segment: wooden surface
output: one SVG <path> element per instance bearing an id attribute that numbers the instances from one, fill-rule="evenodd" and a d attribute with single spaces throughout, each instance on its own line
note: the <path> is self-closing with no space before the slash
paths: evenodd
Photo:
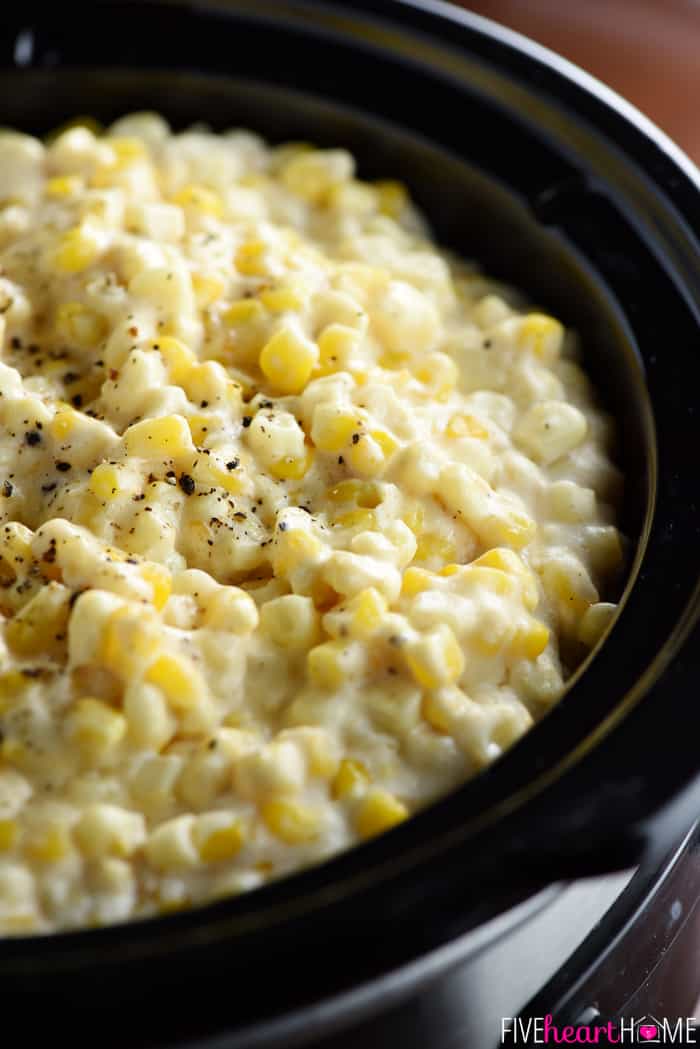
<path id="1" fill-rule="evenodd" d="M 567 57 L 608 84 L 636 105 L 682 146 L 700 164 L 700 0 L 464 0 L 461 6 L 491 18 L 527 35 Z"/>

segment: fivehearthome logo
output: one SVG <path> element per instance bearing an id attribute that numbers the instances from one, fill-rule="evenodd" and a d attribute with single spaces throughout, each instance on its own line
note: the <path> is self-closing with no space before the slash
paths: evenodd
<path id="1" fill-rule="evenodd" d="M 665 1045 L 692 1046 L 700 1043 L 696 1018 L 692 1017 L 673 1019 L 661 1018 L 651 1015 L 614 1021 L 576 1025 L 557 1025 L 550 1014 L 543 1017 L 532 1017 L 525 1019 L 517 1017 L 503 1017 L 501 1024 L 501 1042 L 502 1046 L 573 1045 L 642 1045 L 646 1046 Z"/>

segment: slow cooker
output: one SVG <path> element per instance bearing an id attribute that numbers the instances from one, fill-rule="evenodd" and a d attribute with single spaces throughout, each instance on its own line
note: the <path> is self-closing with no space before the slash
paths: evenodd
<path id="1" fill-rule="evenodd" d="M 499 1044 L 503 1018 L 552 1016 L 559 1024 L 686 1015 L 700 986 L 697 955 L 698 836 L 691 828 L 700 808 L 696 705 L 700 560 L 700 481 L 696 443 L 700 363 L 700 174 L 677 148 L 626 102 L 557 56 L 485 20 L 432 0 L 246 0 L 101 3 L 61 6 L 6 5 L 0 15 L 2 123 L 41 134 L 80 112 L 108 121 L 134 108 L 160 110 L 178 127 L 203 119 L 215 127 L 249 126 L 275 141 L 292 138 L 346 146 L 357 155 L 364 178 L 399 176 L 408 183 L 441 241 L 527 292 L 581 332 L 589 371 L 618 422 L 618 458 L 627 479 L 622 526 L 629 539 L 629 574 L 616 621 L 554 710 L 494 766 L 405 825 L 340 857 L 246 895 L 175 915 L 109 928 L 0 942 L 0 994 L 7 1044 L 44 1044 L 48 1037 L 101 1046 L 291 1047 L 296 1045 L 489 1046 Z"/>

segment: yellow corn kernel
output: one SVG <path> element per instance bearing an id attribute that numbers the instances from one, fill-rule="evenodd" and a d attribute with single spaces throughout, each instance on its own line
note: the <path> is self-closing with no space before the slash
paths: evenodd
<path id="1" fill-rule="evenodd" d="M 319 688 L 334 690 L 340 687 L 346 680 L 346 671 L 344 657 L 346 647 L 341 641 L 329 641 L 316 646 L 309 650 L 307 657 L 307 670 L 311 682 Z"/>
<path id="2" fill-rule="evenodd" d="M 119 163 L 125 165 L 143 157 L 147 155 L 147 149 L 143 140 L 135 137 L 120 136 L 118 137 L 110 137 L 105 140 L 112 149 Z"/>
<path id="3" fill-rule="evenodd" d="M 354 815 L 354 821 L 357 832 L 361 838 L 366 839 L 373 837 L 390 829 L 407 819 L 409 815 L 407 807 L 392 794 L 382 788 L 373 788 L 362 798 Z"/>
<path id="4" fill-rule="evenodd" d="M 29 571 L 32 565 L 32 554 L 31 541 L 34 535 L 29 528 L 18 522 L 9 522 L 0 528 L 0 556 L 7 566 L 17 576 L 24 575 Z"/>
<path id="5" fill-rule="evenodd" d="M 230 494 L 235 495 L 240 494 L 245 491 L 248 486 L 248 476 L 242 468 L 229 471 L 225 468 L 221 468 L 211 461 L 212 456 L 201 459 L 193 473 L 196 479 L 222 488 Z"/>
<path id="6" fill-rule="evenodd" d="M 450 418 L 446 428 L 446 434 L 450 437 L 456 438 L 463 437 L 470 437 L 484 440 L 489 438 L 489 432 L 479 421 L 475 416 L 465 413 L 457 413 Z"/>
<path id="7" fill-rule="evenodd" d="M 260 320 L 264 315 L 264 309 L 261 303 L 256 299 L 249 298 L 239 300 L 230 305 L 223 315 L 223 319 L 226 324 L 232 326 L 251 323 L 251 322 Z"/>
<path id="8" fill-rule="evenodd" d="M 415 556 L 416 561 L 425 561 L 431 559 L 438 559 L 444 562 L 453 562 L 456 556 L 456 549 L 454 543 L 435 533 L 425 533 L 418 538 Z"/>
<path id="9" fill-rule="evenodd" d="M 287 311 L 300 311 L 304 305 L 304 301 L 300 292 L 292 287 L 279 287 L 265 290 L 259 294 L 259 300 L 266 309 L 273 313 L 279 313 Z"/>
<path id="10" fill-rule="evenodd" d="M 225 285 L 222 279 L 217 276 L 204 274 L 194 273 L 191 279 L 196 301 L 199 308 L 204 309 L 210 306 L 222 296 L 225 290 Z"/>
<path id="11" fill-rule="evenodd" d="M 127 455 L 145 458 L 176 458 L 185 454 L 191 454 L 195 451 L 187 422 L 182 416 L 172 415 L 151 419 L 146 419 L 131 426 L 124 432 L 123 439 Z"/>
<path id="12" fill-rule="evenodd" d="M 56 312 L 55 327 L 57 334 L 71 344 L 83 348 L 94 347 L 105 336 L 107 328 L 105 321 L 96 313 L 77 302 L 68 302 L 60 305 Z"/>
<path id="13" fill-rule="evenodd" d="M 357 502 L 358 497 L 364 486 L 364 483 L 355 479 L 348 480 L 339 482 L 338 484 L 328 489 L 326 494 L 329 501 L 336 503 Z"/>
<path id="14" fill-rule="evenodd" d="M 359 427 L 357 413 L 338 411 L 336 412 L 316 413 L 312 433 L 312 437 L 317 448 L 323 452 L 338 453 L 350 444 L 353 435 Z"/>
<path id="15" fill-rule="evenodd" d="M 456 388 L 459 377 L 457 365 L 452 358 L 441 352 L 433 352 L 424 357 L 414 373 L 417 379 L 428 387 L 437 398 L 446 398 Z"/>
<path id="16" fill-rule="evenodd" d="M 299 393 L 307 384 L 316 362 L 317 354 L 315 344 L 290 328 L 282 328 L 266 343 L 261 352 L 259 362 L 263 374 L 281 393 L 290 394 Z"/>
<path id="17" fill-rule="evenodd" d="M 411 200 L 404 185 L 398 181 L 390 180 L 382 180 L 374 183 L 374 188 L 377 194 L 379 211 L 393 219 L 398 219 Z"/>
<path id="18" fill-rule="evenodd" d="M 417 537 L 422 533 L 424 526 L 425 514 L 422 506 L 416 506 L 404 512 L 402 519 L 405 523 Z"/>
<path id="19" fill-rule="evenodd" d="M 376 429 L 370 431 L 370 437 L 378 444 L 381 449 L 385 459 L 389 459 L 399 447 L 398 441 L 388 431 Z"/>
<path id="20" fill-rule="evenodd" d="M 80 226 L 75 227 L 62 234 L 58 244 L 52 255 L 52 261 L 55 268 L 60 272 L 66 274 L 75 274 L 81 272 L 90 266 L 96 261 L 100 254 L 102 246 L 101 239 L 89 224 L 84 223 Z"/>
<path id="21" fill-rule="evenodd" d="M 58 862 L 66 857 L 73 850 L 67 829 L 63 826 L 57 825 L 31 835 L 25 846 L 25 853 L 30 859 L 42 863 L 49 863 Z"/>
<path id="22" fill-rule="evenodd" d="M 99 758 L 117 746 L 125 735 L 128 727 L 126 717 L 98 699 L 87 697 L 77 701 L 66 718 L 66 732 L 69 739 L 78 746 L 85 756 Z"/>
<path id="23" fill-rule="evenodd" d="M 375 477 L 381 474 L 386 464 L 386 459 L 383 449 L 374 437 L 369 434 L 362 434 L 357 441 L 351 444 L 345 456 L 346 460 L 354 472 L 364 477 Z"/>
<path id="24" fill-rule="evenodd" d="M 273 567 L 275 575 L 287 575 L 297 567 L 307 561 L 316 559 L 323 550 L 323 545 L 318 538 L 301 529 L 295 529 L 280 534 L 276 541 L 277 546 L 273 560 Z"/>
<path id="25" fill-rule="evenodd" d="M 369 773 L 366 768 L 361 762 L 351 759 L 343 759 L 334 778 L 331 789 L 333 797 L 339 801 L 356 795 L 368 786 L 370 779 Z"/>
<path id="26" fill-rule="evenodd" d="M 202 415 L 189 416 L 187 420 L 192 438 L 196 446 L 203 445 L 209 433 L 217 427 L 217 421 L 215 417 Z"/>
<path id="27" fill-rule="evenodd" d="M 445 734 L 449 732 L 449 724 L 443 708 L 436 700 L 434 694 L 430 692 L 423 696 L 421 704 L 421 714 L 425 721 L 436 731 L 440 733 Z"/>
<path id="28" fill-rule="evenodd" d="M 421 592 L 430 588 L 433 583 L 434 577 L 432 573 L 420 568 L 414 567 L 408 567 L 403 574 L 401 595 L 408 597 L 412 597 Z"/>
<path id="29" fill-rule="evenodd" d="M 152 587 L 152 602 L 156 610 L 160 611 L 166 603 L 170 595 L 172 587 L 172 578 L 169 571 L 162 565 L 156 562 L 146 562 L 140 569 L 141 577 Z"/>
<path id="30" fill-rule="evenodd" d="M 181 189 L 173 195 L 172 202 L 182 207 L 191 208 L 203 214 L 219 219 L 223 216 L 224 209 L 222 200 L 218 194 L 205 186 L 190 184 Z"/>
<path id="31" fill-rule="evenodd" d="M 320 809 L 289 798 L 280 797 L 268 801 L 262 806 L 261 815 L 266 826 L 275 837 L 290 845 L 301 844 L 311 841 L 318 837 L 323 827 L 323 817 Z"/>
<path id="32" fill-rule="evenodd" d="M 198 849 L 201 860 L 206 864 L 216 863 L 231 859 L 240 851 L 244 844 L 246 836 L 243 823 L 237 819 L 227 826 L 214 829 L 201 842 Z"/>
<path id="33" fill-rule="evenodd" d="M 105 667 L 121 678 L 128 678 L 142 668 L 144 664 L 150 662 L 160 646 L 160 630 L 152 612 L 150 618 L 144 613 L 137 616 L 127 606 L 117 607 L 109 617 L 102 635 L 99 656 Z"/>
<path id="34" fill-rule="evenodd" d="M 266 263 L 265 256 L 268 245 L 262 239 L 252 239 L 241 244 L 238 249 L 235 259 L 236 268 L 240 274 L 248 276 L 264 276 L 266 272 Z"/>
<path id="35" fill-rule="evenodd" d="M 54 417 L 49 425 L 49 429 L 53 438 L 59 442 L 65 441 L 69 436 L 73 430 L 81 414 L 68 405 L 62 404 L 58 408 Z"/>
<path id="36" fill-rule="evenodd" d="M 535 660 L 545 649 L 549 640 L 550 632 L 546 625 L 533 617 L 529 617 L 527 622 L 519 627 L 512 642 L 511 649 L 514 659 L 522 659 Z"/>
<path id="37" fill-rule="evenodd" d="M 351 636 L 362 639 L 369 637 L 379 629 L 388 611 L 388 606 L 386 600 L 380 592 L 371 586 L 357 593 L 347 605 L 347 610 L 350 614 L 350 623 L 349 628 Z"/>
<path id="38" fill-rule="evenodd" d="M 535 577 L 533 573 L 516 553 L 508 548 L 497 547 L 489 550 L 471 563 L 470 568 L 485 567 L 495 569 L 517 577 L 521 584 L 523 599 L 526 608 L 531 612 L 539 602 L 539 593 Z"/>
<path id="39" fill-rule="evenodd" d="M 172 336 L 165 335 L 152 342 L 149 348 L 160 353 L 167 367 L 170 381 L 175 384 L 181 385 L 188 375 L 191 369 L 197 362 L 196 356 L 183 342 Z"/>
<path id="40" fill-rule="evenodd" d="M 0 819 L 0 853 L 11 850 L 17 844 L 19 837 L 19 828 L 15 819 Z"/>
<path id="41" fill-rule="evenodd" d="M 532 518 L 524 512 L 517 510 L 509 510 L 501 516 L 493 516 L 485 519 L 484 523 L 487 527 L 489 539 L 498 544 L 510 545 L 516 549 L 521 549 L 531 541 L 536 531 L 536 525 Z"/>
<path id="42" fill-rule="evenodd" d="M 520 349 L 531 353 L 547 364 L 553 363 L 559 357 L 564 336 L 564 329 L 560 322 L 549 316 L 537 313 L 533 313 L 523 319 L 519 328 L 517 344 Z"/>
<path id="43" fill-rule="evenodd" d="M 272 463 L 269 468 L 269 472 L 276 478 L 284 480 L 298 480 L 304 477 L 312 465 L 314 457 L 314 449 L 309 446 L 305 446 L 304 455 L 299 457 L 286 457 Z"/>
<path id="44" fill-rule="evenodd" d="M 56 655 L 60 654 L 66 633 L 70 609 L 69 602 L 70 592 L 67 588 L 56 582 L 50 582 L 36 593 L 5 626 L 5 640 L 12 650 L 21 655 Z"/>
<path id="45" fill-rule="evenodd" d="M 353 528 L 372 531 L 377 529 L 377 518 L 376 513 L 372 510 L 362 508 L 358 508 L 347 512 L 336 517 L 333 522 L 334 526 L 346 528 Z"/>
<path id="46" fill-rule="evenodd" d="M 147 670 L 145 680 L 160 688 L 174 707 L 183 710 L 191 709 L 205 696 L 206 686 L 200 675 L 191 662 L 178 656 L 163 654 L 156 659 Z"/>
<path id="47" fill-rule="evenodd" d="M 318 337 L 319 357 L 319 371 L 324 375 L 343 369 L 359 343 L 360 335 L 356 329 L 338 323 L 334 323 L 325 327 Z"/>
<path id="48" fill-rule="evenodd" d="M 417 683 L 426 689 L 434 689 L 452 683 L 458 679 L 464 670 L 465 661 L 463 652 L 450 627 L 446 624 L 441 624 L 414 642 L 406 651 L 405 656 L 408 667 Z"/>
<path id="49" fill-rule="evenodd" d="M 90 477 L 89 484 L 90 491 L 101 501 L 110 501 L 116 499 L 120 493 L 119 469 L 112 464 L 105 462 L 96 466 Z"/>
<path id="50" fill-rule="evenodd" d="M 45 188 L 46 195 L 55 199 L 75 196 L 78 193 L 84 188 L 84 179 L 77 175 L 67 175 L 54 177 L 47 180 Z"/>

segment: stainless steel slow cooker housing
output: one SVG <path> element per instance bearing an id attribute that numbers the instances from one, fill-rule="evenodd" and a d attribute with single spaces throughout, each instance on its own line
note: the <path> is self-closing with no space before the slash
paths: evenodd
<path id="1" fill-rule="evenodd" d="M 161 110 L 177 127 L 202 119 L 217 127 L 247 125 L 275 140 L 302 138 L 353 149 L 364 177 L 400 176 L 408 182 L 440 240 L 522 288 L 582 332 L 588 369 L 619 424 L 619 454 L 627 481 L 623 525 L 630 539 L 631 569 L 620 614 L 557 708 L 489 770 L 399 828 L 330 862 L 247 895 L 184 913 L 112 928 L 0 942 L 0 997 L 6 1024 L 28 1032 L 67 1033 L 75 1045 L 98 1038 L 101 1045 L 293 1046 L 392 1000 L 511 929 L 544 904 L 557 879 L 610 870 L 662 852 L 692 818 L 698 801 L 695 691 L 700 543 L 697 394 L 700 383 L 700 177 L 686 157 L 632 107 L 563 59 L 491 23 L 431 0 L 282 0 L 92 4 L 53 9 L 12 5 L 0 13 L 1 123 L 42 134 L 77 112 L 108 120 L 137 107 Z"/>

